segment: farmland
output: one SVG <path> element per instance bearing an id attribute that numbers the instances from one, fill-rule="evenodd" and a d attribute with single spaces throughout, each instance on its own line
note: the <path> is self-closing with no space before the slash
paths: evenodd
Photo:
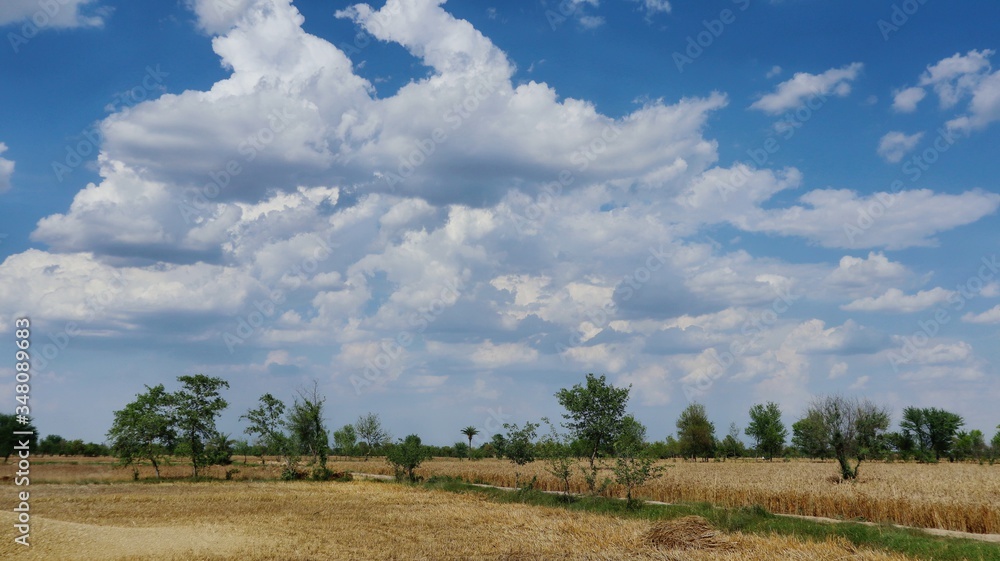
<path id="1" fill-rule="evenodd" d="M 783 557 L 818 559 L 901 560 L 905 557 L 870 551 L 836 539 L 813 544 L 789 537 L 731 534 L 722 537 L 724 547 L 677 552 L 673 547 L 659 545 L 649 536 L 653 523 L 525 505 L 498 505 L 483 498 L 384 483 L 241 482 L 86 485 L 51 484 L 34 486 L 34 545 L 27 551 L 5 539 L 0 548 L 0 558 L 86 560 L 238 559 L 244 561 L 279 559 L 291 561 L 318 559 L 624 559 L 761 560 Z M 0 521 L 10 525 L 14 514 L 4 511 Z"/>
<path id="2" fill-rule="evenodd" d="M 666 469 L 663 477 L 641 489 L 640 496 L 646 499 L 667 502 L 702 501 L 729 507 L 760 505 L 772 512 L 870 521 L 978 533 L 1000 533 L 1000 467 L 967 463 L 918 464 L 914 463 L 862 463 L 860 480 L 852 483 L 840 482 L 835 463 L 810 461 L 770 462 L 746 461 L 706 462 L 662 461 Z M 510 462 L 495 460 L 465 461 L 435 458 L 417 470 L 421 476 L 448 475 L 469 481 L 513 487 L 516 475 Z M 544 462 L 535 462 L 521 468 L 521 480 L 538 477 L 536 487 L 546 490 L 559 490 L 558 481 L 546 472 Z M 390 474 L 392 469 L 379 460 L 365 462 L 349 461 L 331 463 L 332 469 L 339 471 L 365 471 Z M 571 481 L 573 492 L 584 492 L 583 478 L 578 476 Z M 610 496 L 621 496 L 620 490 L 609 487 Z"/>

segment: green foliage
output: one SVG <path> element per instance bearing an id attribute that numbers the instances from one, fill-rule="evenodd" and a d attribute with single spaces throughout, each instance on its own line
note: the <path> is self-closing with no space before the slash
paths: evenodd
<path id="1" fill-rule="evenodd" d="M 259 398 L 259 407 L 248 410 L 246 414 L 242 415 L 239 420 L 246 420 L 251 424 L 243 430 L 246 434 L 255 436 L 262 466 L 265 462 L 265 455 L 270 454 L 284 455 L 287 451 L 288 438 L 282 428 L 285 404 L 269 393 L 266 393 Z"/>
<path id="2" fill-rule="evenodd" d="M 472 446 L 472 440 L 475 436 L 479 434 L 479 430 L 475 427 L 470 425 L 462 429 L 460 432 L 465 435 L 468 439 L 468 446 L 471 450 Z"/>
<path id="3" fill-rule="evenodd" d="M 365 443 L 364 453 L 364 457 L 366 461 L 374 450 L 384 445 L 389 442 L 391 438 L 387 430 L 383 428 L 381 421 L 377 414 L 372 413 L 368 413 L 359 417 L 354 426 L 356 431 L 357 437 Z"/>
<path id="4" fill-rule="evenodd" d="M 112 453 L 122 466 L 134 466 L 138 461 L 149 460 L 152 464 L 158 480 L 160 478 L 159 461 L 174 446 L 177 436 L 174 426 L 173 411 L 174 399 L 161 384 L 153 387 L 146 386 L 147 391 L 137 395 L 135 400 L 119 411 L 115 411 L 113 423 L 107 434 Z"/>
<path id="5" fill-rule="evenodd" d="M 937 408 L 928 408 L 906 407 L 899 425 L 904 435 L 915 443 L 919 459 L 923 461 L 938 461 L 943 457 L 949 457 L 957 432 L 964 424 L 963 418 L 956 414 Z"/>
<path id="6" fill-rule="evenodd" d="M 356 454 L 357 450 L 357 435 L 355 427 L 351 424 L 346 424 L 341 429 L 334 431 L 333 436 L 335 451 L 338 455 L 352 456 Z"/>
<path id="7" fill-rule="evenodd" d="M 0 452 L 4 457 L 4 463 L 6 464 L 10 456 L 15 453 L 15 448 L 22 441 L 28 441 L 29 450 L 33 450 L 37 449 L 37 435 L 38 431 L 29 417 L 27 425 L 17 422 L 17 416 L 13 414 L 0 414 Z M 16 431 L 31 432 L 31 435 L 18 435 L 12 434 Z"/>
<path id="8" fill-rule="evenodd" d="M 615 464 L 612 470 L 615 482 L 625 488 L 627 505 L 630 509 L 638 504 L 633 497 L 634 490 L 660 475 L 664 468 L 655 465 L 655 459 L 649 456 L 645 450 L 645 441 L 646 427 L 630 415 L 625 418 L 624 427 L 615 443 Z"/>
<path id="9" fill-rule="evenodd" d="M 210 465 L 213 458 L 207 454 L 206 443 L 217 436 L 216 419 L 228 405 L 227 401 L 221 397 L 219 392 L 223 388 L 229 388 L 229 383 L 220 378 L 198 374 L 191 376 L 179 376 L 178 381 L 182 382 L 182 389 L 172 395 L 174 421 L 180 439 L 185 442 L 192 461 L 193 475 L 197 477 L 199 467 Z"/>
<path id="10" fill-rule="evenodd" d="M 401 480 L 405 474 L 411 482 L 417 482 L 415 471 L 423 461 L 431 457 L 427 450 L 422 444 L 419 436 L 412 434 L 396 443 L 386 447 L 386 459 L 394 468 L 397 479 Z"/>
<path id="11" fill-rule="evenodd" d="M 505 457 L 515 465 L 515 486 L 519 486 L 519 472 L 517 468 L 535 460 L 535 446 L 534 442 L 537 437 L 537 428 L 540 426 L 536 423 L 526 422 L 523 427 L 519 428 L 516 424 L 508 424 L 506 423 L 502 426 L 507 430 L 506 441 L 504 452 Z"/>
<path id="12" fill-rule="evenodd" d="M 824 459 L 833 457 L 833 452 L 830 441 L 830 437 L 822 415 L 818 410 L 808 410 L 806 415 L 792 425 L 793 432 L 792 443 L 805 457 Z"/>
<path id="13" fill-rule="evenodd" d="M 543 418 L 543 422 L 548 426 L 549 432 L 543 436 L 537 446 L 537 451 L 546 464 L 546 471 L 558 479 L 562 488 L 564 496 L 569 499 L 570 485 L 573 469 L 577 462 L 571 446 L 572 438 L 567 434 L 559 433 L 556 428 L 547 418 Z"/>
<path id="14" fill-rule="evenodd" d="M 454 457 L 462 459 L 469 457 L 469 453 L 470 447 L 464 442 L 454 442 L 454 444 L 452 447 Z"/>
<path id="15" fill-rule="evenodd" d="M 325 469 L 329 453 L 329 438 L 323 417 L 323 409 L 326 399 L 319 394 L 318 383 L 314 381 L 313 386 L 310 390 L 300 389 L 291 409 L 288 415 L 287 424 L 300 453 L 311 457 L 310 463 Z"/>
<path id="16" fill-rule="evenodd" d="M 676 423 L 678 438 L 681 454 L 686 457 L 696 458 L 698 457 L 709 458 L 713 455 L 715 444 L 714 424 L 709 421 L 704 405 L 697 403 L 692 403 L 682 412 Z"/>
<path id="17" fill-rule="evenodd" d="M 773 402 L 769 402 L 765 405 L 757 404 L 751 407 L 749 414 L 751 421 L 744 433 L 755 440 L 757 451 L 769 460 L 782 453 L 787 435 L 787 431 L 781 420 L 781 412 L 779 406 Z"/>
<path id="18" fill-rule="evenodd" d="M 498 460 L 505 456 L 507 443 L 506 437 L 502 433 L 497 433 L 492 436 L 490 444 L 492 448 L 494 455 Z"/>
<path id="19" fill-rule="evenodd" d="M 725 457 L 743 457 L 747 455 L 747 450 L 745 445 L 740 439 L 740 431 L 735 423 L 731 423 L 729 432 L 720 444 L 720 446 Z"/>
<path id="20" fill-rule="evenodd" d="M 890 424 L 888 409 L 877 406 L 868 400 L 860 401 L 839 396 L 827 396 L 814 400 L 807 409 L 806 418 L 812 417 L 822 423 L 824 438 L 829 441 L 833 453 L 838 461 L 843 480 L 856 480 L 861 462 L 869 457 L 872 449 L 884 440 L 884 432 Z M 853 467 L 849 464 L 852 458 L 857 460 Z"/>
<path id="21" fill-rule="evenodd" d="M 563 424 L 576 438 L 586 443 L 588 448 L 591 463 L 592 465 L 603 447 L 610 447 L 621 430 L 626 405 L 628 401 L 631 386 L 624 388 L 616 388 L 607 382 L 605 376 L 596 377 L 591 373 L 587 373 L 585 385 L 578 384 L 569 389 L 562 389 L 555 394 L 559 402 L 567 411 L 563 416 L 567 422 Z"/>

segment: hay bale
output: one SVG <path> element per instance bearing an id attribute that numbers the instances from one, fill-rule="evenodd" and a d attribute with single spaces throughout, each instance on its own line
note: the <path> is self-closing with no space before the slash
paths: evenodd
<path id="1" fill-rule="evenodd" d="M 699 516 L 689 516 L 681 518 L 654 523 L 646 535 L 646 541 L 653 545 L 673 549 L 725 549 L 731 547 L 729 539 L 720 533 L 705 519 Z"/>

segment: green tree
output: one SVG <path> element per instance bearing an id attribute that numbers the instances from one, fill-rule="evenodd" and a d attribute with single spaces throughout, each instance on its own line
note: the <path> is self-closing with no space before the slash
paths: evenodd
<path id="1" fill-rule="evenodd" d="M 16 448 L 22 444 L 27 443 L 29 451 L 37 449 L 37 429 L 29 417 L 28 422 L 23 424 L 17 421 L 17 416 L 13 414 L 0 414 L 0 453 L 4 458 L 5 465 L 12 454 L 16 454 Z M 30 432 L 33 434 L 27 435 L 17 435 L 13 432 Z"/>
<path id="2" fill-rule="evenodd" d="M 115 411 L 113 423 L 107 434 L 112 453 L 122 466 L 132 466 L 137 477 L 138 471 L 135 465 L 142 460 L 150 460 L 158 480 L 160 478 L 159 459 L 168 454 L 175 444 L 177 435 L 174 428 L 173 411 L 174 398 L 165 390 L 164 385 L 160 384 L 153 387 L 146 386 L 147 391 L 137 395 L 135 400 L 127 405 L 121 410 Z"/>
<path id="3" fill-rule="evenodd" d="M 313 476 L 317 479 L 325 479 L 327 474 L 327 461 L 329 453 L 329 437 L 323 416 L 323 410 L 325 403 L 325 397 L 321 396 L 318 387 L 318 382 L 314 381 L 312 388 L 308 390 L 300 389 L 288 415 L 287 424 L 300 453 L 311 457 L 310 464 L 314 466 Z"/>
<path id="4" fill-rule="evenodd" d="M 726 457 L 732 457 L 734 458 L 746 456 L 746 447 L 740 439 L 741 432 L 734 421 L 730 426 L 729 432 L 722 442 L 721 445 L 725 453 Z"/>
<path id="5" fill-rule="evenodd" d="M 285 413 L 285 404 L 270 393 L 266 393 L 259 398 L 259 406 L 249 410 L 239 420 L 248 420 L 249 426 L 243 430 L 246 434 L 255 436 L 262 465 L 265 465 L 265 456 L 269 453 L 285 456 L 287 452 L 288 438 L 283 429 L 283 417 Z"/>
<path id="6" fill-rule="evenodd" d="M 704 405 L 697 403 L 692 403 L 682 412 L 676 423 L 679 445 L 683 456 L 693 458 L 702 457 L 707 459 L 713 455 L 715 444 L 715 432 L 714 424 L 709 421 Z"/>
<path id="7" fill-rule="evenodd" d="M 472 449 L 472 438 L 479 434 L 479 430 L 475 427 L 470 425 L 462 429 L 461 433 L 468 437 L 469 445 L 468 443 L 469 449 Z"/>
<path id="8" fill-rule="evenodd" d="M 937 408 L 928 408 L 906 407 L 899 425 L 904 435 L 913 440 L 923 461 L 939 461 L 941 457 L 949 457 L 958 430 L 965 424 L 963 418 L 956 414 Z"/>
<path id="9" fill-rule="evenodd" d="M 358 438 L 366 444 L 364 459 L 367 461 L 371 452 L 387 443 L 391 438 L 387 430 L 383 428 L 381 421 L 378 415 L 373 413 L 369 413 L 360 416 L 354 425 Z"/>
<path id="10" fill-rule="evenodd" d="M 597 377 L 591 373 L 587 373 L 585 385 L 578 384 L 569 389 L 562 389 L 554 395 L 567 412 L 562 415 L 567 422 L 563 424 L 576 438 L 586 444 L 589 457 L 589 471 L 588 485 L 594 493 L 597 470 L 596 459 L 603 448 L 611 448 L 621 430 L 631 387 L 617 388 L 607 382 L 604 375 Z"/>
<path id="11" fill-rule="evenodd" d="M 568 500 L 570 491 L 570 480 L 577 461 L 573 454 L 571 443 L 572 439 L 571 435 L 558 432 L 556 426 L 550 422 L 548 418 L 542 418 L 543 422 L 549 427 L 548 433 L 541 438 L 536 448 L 540 456 L 546 462 L 546 471 L 558 479 L 562 488 L 564 500 Z"/>
<path id="12" fill-rule="evenodd" d="M 210 465 L 210 459 L 206 452 L 206 443 L 217 437 L 216 419 L 228 405 L 227 401 L 220 396 L 220 389 L 229 388 L 229 383 L 221 378 L 199 374 L 191 376 L 179 376 L 178 381 L 182 382 L 182 389 L 171 396 L 174 407 L 174 421 L 180 439 L 186 444 L 187 452 L 192 459 L 193 475 L 197 477 L 199 467 Z"/>
<path id="13" fill-rule="evenodd" d="M 626 490 L 627 508 L 634 508 L 637 504 L 633 496 L 636 488 L 640 487 L 661 474 L 664 469 L 655 465 L 655 460 L 647 453 L 645 444 L 646 432 L 646 427 L 629 414 L 624 420 L 623 428 L 615 442 L 615 464 L 612 470 L 615 482 Z"/>
<path id="14" fill-rule="evenodd" d="M 38 445 L 39 452 L 44 455 L 63 455 L 66 441 L 64 438 L 58 435 L 50 434 L 41 440 Z"/>
<path id="15" fill-rule="evenodd" d="M 806 418 L 811 416 L 821 420 L 827 439 L 840 467 L 842 478 L 846 480 L 856 479 L 861 462 L 869 456 L 871 447 L 880 437 L 889 426 L 890 420 L 888 411 L 867 400 L 860 401 L 839 396 L 827 396 L 814 400 L 807 409 Z M 849 464 L 851 459 L 856 459 L 854 467 Z"/>
<path id="16" fill-rule="evenodd" d="M 773 402 L 769 402 L 765 405 L 756 403 L 749 411 L 751 421 L 745 431 L 746 435 L 752 437 L 755 441 L 757 451 L 769 460 L 783 452 L 787 435 L 787 431 L 781 420 L 781 412 L 779 406 Z"/>
<path id="17" fill-rule="evenodd" d="M 506 438 L 502 433 L 497 433 L 492 436 L 490 443 L 493 449 L 496 458 L 500 459 L 504 457 L 507 444 Z"/>
<path id="18" fill-rule="evenodd" d="M 535 441 L 537 437 L 537 423 L 526 422 L 520 429 L 516 424 L 506 424 L 502 425 L 507 431 L 504 453 L 505 457 L 515 465 L 515 486 L 519 488 L 519 468 L 535 460 Z"/>
<path id="19" fill-rule="evenodd" d="M 822 415 L 819 410 L 810 409 L 804 416 L 792 425 L 793 432 L 792 445 L 807 457 L 823 459 L 833 457 L 833 453 L 830 445 L 829 434 Z"/>
<path id="20" fill-rule="evenodd" d="M 997 427 L 997 432 L 994 436 L 991 441 L 991 458 L 995 458 L 1000 456 L 1000 424 Z"/>
<path id="21" fill-rule="evenodd" d="M 353 456 L 356 450 L 357 438 L 357 434 L 355 428 L 352 424 L 346 424 L 341 429 L 334 431 L 333 436 L 335 448 L 340 455 Z"/>
<path id="22" fill-rule="evenodd" d="M 401 480 L 404 474 L 408 477 L 411 482 L 417 482 L 415 471 L 423 461 L 430 458 L 430 454 L 422 444 L 420 437 L 412 433 L 398 443 L 386 446 L 386 459 L 394 468 L 397 479 Z"/>

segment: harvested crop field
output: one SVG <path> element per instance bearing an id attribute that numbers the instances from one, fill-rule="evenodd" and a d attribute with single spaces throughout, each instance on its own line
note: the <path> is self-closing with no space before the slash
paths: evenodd
<path id="1" fill-rule="evenodd" d="M 0 546 L 0 557 L 30 560 L 215 560 L 426 559 L 640 559 L 705 560 L 826 559 L 892 560 L 906 557 L 859 549 L 840 539 L 815 544 L 787 537 L 716 533 L 697 520 L 656 523 L 516 504 L 497 504 L 475 495 L 456 494 L 384 483 L 357 481 L 349 483 L 259 482 L 74 485 L 32 485 L 32 547 L 24 548 L 7 539 Z M 9 527 L 13 520 L 12 512 L 3 512 L 0 520 Z"/>
<path id="2" fill-rule="evenodd" d="M 790 514 L 894 523 L 909 526 L 991 534 L 1000 533 L 1000 467 L 967 463 L 918 464 L 914 463 L 866 463 L 861 465 L 861 476 L 857 482 L 845 483 L 839 481 L 835 463 L 805 461 L 775 462 L 737 461 L 717 462 L 662 461 L 667 467 L 663 477 L 640 489 L 639 496 L 646 499 L 667 502 L 704 502 L 733 507 L 759 505 L 772 512 Z M 418 471 L 421 476 L 443 475 L 459 477 L 467 481 L 506 486 L 515 485 L 515 474 L 510 462 L 495 460 L 466 461 L 450 459 L 435 459 L 424 464 Z M 547 490 L 559 490 L 558 481 L 546 472 L 544 462 L 536 462 L 519 468 L 522 480 L 538 477 L 536 487 Z M 364 471 L 389 475 L 391 469 L 382 461 L 373 459 L 367 462 L 343 461 L 330 464 L 336 471 Z M 573 492 L 585 491 L 584 480 L 578 474 L 571 483 Z M 622 496 L 620 490 L 612 487 L 607 490 L 611 496 Z"/>

